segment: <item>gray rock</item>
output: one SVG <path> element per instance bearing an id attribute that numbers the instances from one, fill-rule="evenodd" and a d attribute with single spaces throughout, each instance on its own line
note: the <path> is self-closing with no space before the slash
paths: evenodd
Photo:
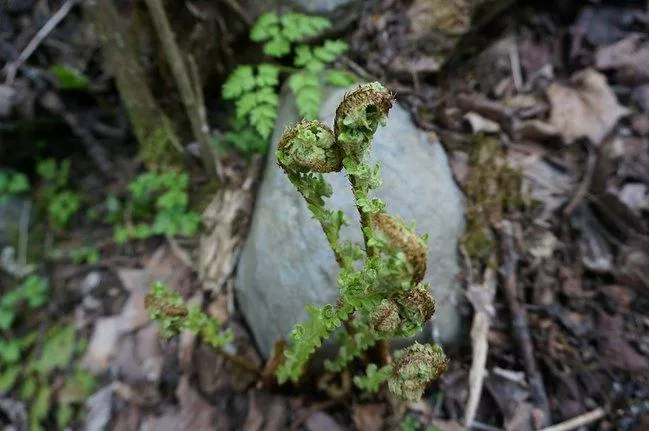
<path id="1" fill-rule="evenodd" d="M 240 258 L 235 286 L 239 304 L 263 355 L 268 356 L 275 342 L 288 335 L 294 324 L 306 319 L 305 306 L 310 303 L 321 305 L 335 303 L 338 297 L 338 289 L 335 281 L 338 270 L 333 254 L 317 221 L 313 220 L 303 200 L 277 165 L 273 147 L 270 152 L 263 182 L 260 188 L 250 232 Z M 458 287 L 454 277 L 458 271 L 457 256 L 457 241 L 464 228 L 462 196 L 452 177 L 445 152 L 438 142 L 430 141 L 428 135 L 414 126 L 407 112 L 396 103 L 391 112 L 387 126 L 377 132 L 372 148 L 372 160 L 381 164 L 381 172 L 384 182 L 377 195 L 387 203 L 388 212 L 403 217 L 407 222 L 415 220 L 418 233 L 428 233 L 430 237 L 427 275 L 425 281 L 430 283 L 438 304 L 432 332 L 426 336 L 447 345 L 457 343 L 462 328 L 456 301 Z M 342 229 L 342 236 L 362 243 L 357 213 L 347 179 L 341 172 L 326 175 L 335 192 L 328 202 L 328 207 L 344 209 L 350 220 L 350 226 Z M 277 143 L 285 127 L 296 122 L 298 118 L 293 102 L 284 97 L 272 142 Z M 338 90 L 326 94 L 319 119 L 332 126 L 336 109 L 346 90 Z"/>

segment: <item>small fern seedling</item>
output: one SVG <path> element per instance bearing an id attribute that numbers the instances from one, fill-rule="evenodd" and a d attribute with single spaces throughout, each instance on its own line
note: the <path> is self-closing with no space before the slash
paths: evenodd
<path id="1" fill-rule="evenodd" d="M 251 29 L 250 37 L 254 41 L 262 43 L 263 52 L 270 58 L 282 58 L 293 54 L 293 67 L 268 61 L 257 65 L 242 65 L 237 67 L 228 78 L 222 87 L 222 98 L 235 102 L 235 117 L 233 130 L 225 135 L 225 141 L 245 152 L 253 152 L 261 148 L 265 148 L 272 133 L 279 107 L 279 86 L 284 79 L 288 79 L 289 87 L 294 96 L 300 116 L 310 120 L 316 118 L 322 101 L 322 88 L 325 83 L 335 86 L 348 86 L 356 81 L 355 76 L 345 71 L 330 67 L 348 48 L 347 44 L 340 40 L 326 40 L 319 46 L 310 46 L 305 42 L 321 36 L 323 32 L 331 27 L 331 22 L 325 18 L 295 13 L 281 15 L 271 12 L 262 15 Z M 251 126 L 256 138 L 252 139 L 249 128 L 241 127 L 241 121 Z"/>

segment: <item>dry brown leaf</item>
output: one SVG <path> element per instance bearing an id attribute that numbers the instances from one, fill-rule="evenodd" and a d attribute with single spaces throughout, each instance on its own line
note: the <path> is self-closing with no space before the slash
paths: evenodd
<path id="1" fill-rule="evenodd" d="M 355 429 L 365 431 L 381 431 L 383 424 L 383 416 L 385 409 L 385 404 L 359 404 L 354 406 L 353 419 Z"/>
<path id="2" fill-rule="evenodd" d="M 649 369 L 649 365 L 646 357 L 637 352 L 622 336 L 622 319 L 620 315 L 611 315 L 599 310 L 596 330 L 600 338 L 599 345 L 599 350 L 604 359 L 613 367 L 617 369 L 632 373 L 644 373 Z"/>
<path id="3" fill-rule="evenodd" d="M 605 76 L 592 69 L 586 69 L 574 74 L 571 78 L 568 86 L 557 83 L 550 84 L 546 92 L 551 105 L 551 112 L 550 123 L 554 125 L 562 137 L 565 144 L 570 144 L 579 138 L 588 137 L 594 145 L 599 145 L 621 118 L 628 114 L 628 110 L 619 104 L 615 95 L 608 85 Z"/>
<path id="4" fill-rule="evenodd" d="M 599 48 L 596 53 L 595 58 L 596 67 L 601 70 L 616 70 L 617 79 L 622 83 L 628 85 L 636 85 L 649 82 L 649 43 L 643 40 L 645 38 L 640 34 L 632 34 L 619 42 Z"/>
<path id="5" fill-rule="evenodd" d="M 176 391 L 176 395 L 178 399 L 180 407 L 174 411 L 170 411 L 157 418 L 153 418 L 141 428 L 144 431 L 174 431 L 181 430 L 204 431 L 212 431 L 216 429 L 229 429 L 227 416 L 220 415 L 216 408 L 206 401 L 201 396 L 189 383 L 189 378 L 185 376 L 181 380 Z"/>

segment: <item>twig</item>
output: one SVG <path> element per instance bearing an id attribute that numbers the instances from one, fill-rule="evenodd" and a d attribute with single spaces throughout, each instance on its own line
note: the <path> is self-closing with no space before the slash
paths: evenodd
<path id="1" fill-rule="evenodd" d="M 590 143 L 585 143 L 588 154 L 586 167 L 586 171 L 582 180 L 575 193 L 566 206 L 563 211 L 564 216 L 570 216 L 572 213 L 582 201 L 590 188 L 594 174 L 597 160 L 597 155 L 595 150 Z"/>
<path id="2" fill-rule="evenodd" d="M 575 429 L 593 422 L 598 420 L 604 417 L 606 413 L 603 408 L 599 407 L 596 409 L 555 425 L 544 428 L 540 431 L 569 431 Z"/>
<path id="3" fill-rule="evenodd" d="M 207 125 L 201 121 L 201 108 L 197 102 L 200 96 L 196 94 L 195 90 L 192 85 L 187 66 L 177 44 L 161 0 L 145 0 L 151 15 L 152 20 L 165 53 L 166 58 L 175 80 L 195 137 L 200 145 L 201 156 L 205 169 L 209 175 L 217 175 L 216 168 L 206 129 Z"/>
<path id="4" fill-rule="evenodd" d="M 12 85 L 17 71 L 22 65 L 33 53 L 54 28 L 65 18 L 75 4 L 77 0 L 67 0 L 50 18 L 40 30 L 35 35 L 16 60 L 6 65 L 4 69 L 6 76 L 5 84 Z"/>
<path id="5" fill-rule="evenodd" d="M 517 92 L 521 92 L 523 87 L 523 81 L 521 68 L 520 57 L 517 44 L 515 44 L 509 46 L 509 55 L 510 63 L 512 71 L 512 75 L 515 87 Z"/>
<path id="6" fill-rule="evenodd" d="M 512 316 L 514 333 L 522 353 L 525 370 L 528 376 L 531 390 L 532 399 L 543 414 L 541 426 L 547 425 L 550 421 L 550 412 L 548 400 L 543 381 L 534 356 L 534 350 L 529 329 L 527 312 L 519 301 L 517 289 L 517 273 L 518 257 L 514 249 L 513 228 L 511 222 L 504 220 L 501 224 L 501 240 L 503 260 L 503 265 L 500 270 L 504 280 L 504 292 Z"/>
<path id="7" fill-rule="evenodd" d="M 470 389 L 466 410 L 464 423 L 467 428 L 471 428 L 473 426 L 483 387 L 486 369 L 486 364 L 488 352 L 488 337 L 491 317 L 494 313 L 493 308 L 493 300 L 495 295 L 496 285 L 496 280 L 495 271 L 489 266 L 485 271 L 482 285 L 472 285 L 469 289 L 474 290 L 474 294 L 469 296 L 469 298 L 475 310 L 470 334 L 472 343 L 472 363 L 469 377 Z"/>

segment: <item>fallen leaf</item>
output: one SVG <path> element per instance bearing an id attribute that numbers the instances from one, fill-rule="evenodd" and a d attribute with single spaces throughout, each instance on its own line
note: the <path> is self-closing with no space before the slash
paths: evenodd
<path id="1" fill-rule="evenodd" d="M 562 137 L 565 144 L 570 144 L 579 138 L 588 137 L 594 145 L 599 145 L 617 123 L 619 119 L 627 115 L 628 110 L 619 104 L 615 95 L 608 85 L 605 76 L 592 69 L 586 69 L 574 74 L 571 78 L 568 87 L 558 83 L 551 84 L 546 91 L 551 107 L 550 123 L 554 125 Z"/>
<path id="2" fill-rule="evenodd" d="M 644 112 L 649 112 L 649 84 L 645 84 L 637 87 L 633 90 L 632 99 L 641 107 Z"/>
<path id="3" fill-rule="evenodd" d="M 215 429 L 229 429 L 227 416 L 220 415 L 216 408 L 209 403 L 190 385 L 188 376 L 183 376 L 176 391 L 176 396 L 179 403 L 179 408 L 167 412 L 161 416 L 152 418 L 146 425 L 142 427 L 142 431 L 174 431 L 181 430 L 204 431 L 212 431 Z"/>
<path id="4" fill-rule="evenodd" d="M 474 112 L 468 112 L 463 116 L 464 120 L 467 125 L 470 132 L 474 134 L 484 133 L 489 134 L 498 133 L 500 130 L 500 125 L 493 121 L 489 120 Z"/>
<path id="5" fill-rule="evenodd" d="M 632 34 L 619 42 L 599 48 L 595 55 L 595 64 L 598 70 L 615 70 L 617 81 L 626 85 L 634 85 L 643 84 L 649 82 L 649 42 L 645 41 L 643 35 L 639 34 Z"/>
<path id="6" fill-rule="evenodd" d="M 359 404 L 354 406 L 353 419 L 355 429 L 365 431 L 381 431 L 383 424 L 383 416 L 385 409 L 385 404 Z"/>
<path id="7" fill-rule="evenodd" d="M 121 335 L 120 327 L 119 316 L 111 316 L 97 319 L 86 353 L 82 361 L 83 365 L 91 371 L 96 374 L 106 371 L 117 353 L 117 349 Z"/>
<path id="8" fill-rule="evenodd" d="M 635 133 L 641 136 L 649 136 L 649 114 L 644 113 L 642 114 L 638 114 L 634 116 L 631 120 L 631 127 Z"/>
<path id="9" fill-rule="evenodd" d="M 83 429 L 87 431 L 104 430 L 109 421 L 111 416 L 113 394 L 114 390 L 113 385 L 108 385 L 94 393 L 86 402 L 86 407 L 87 411 Z"/>
<path id="10" fill-rule="evenodd" d="M 619 370 L 631 373 L 644 373 L 649 369 L 649 365 L 646 358 L 635 350 L 623 337 L 621 327 L 622 323 L 622 319 L 620 315 L 610 315 L 600 310 L 598 313 L 596 332 L 599 337 L 598 346 L 601 354 L 605 361 L 615 368 Z"/>
<path id="11" fill-rule="evenodd" d="M 277 431 L 286 429 L 287 410 L 285 398 L 264 391 L 250 390 L 248 396 L 249 401 L 248 408 L 248 414 L 243 426 L 243 431 Z"/>
<path id="12" fill-rule="evenodd" d="M 520 138 L 527 139 L 540 142 L 553 140 L 559 136 L 559 133 L 555 126 L 544 121 L 535 119 L 526 121 L 516 124 L 515 131 Z"/>

